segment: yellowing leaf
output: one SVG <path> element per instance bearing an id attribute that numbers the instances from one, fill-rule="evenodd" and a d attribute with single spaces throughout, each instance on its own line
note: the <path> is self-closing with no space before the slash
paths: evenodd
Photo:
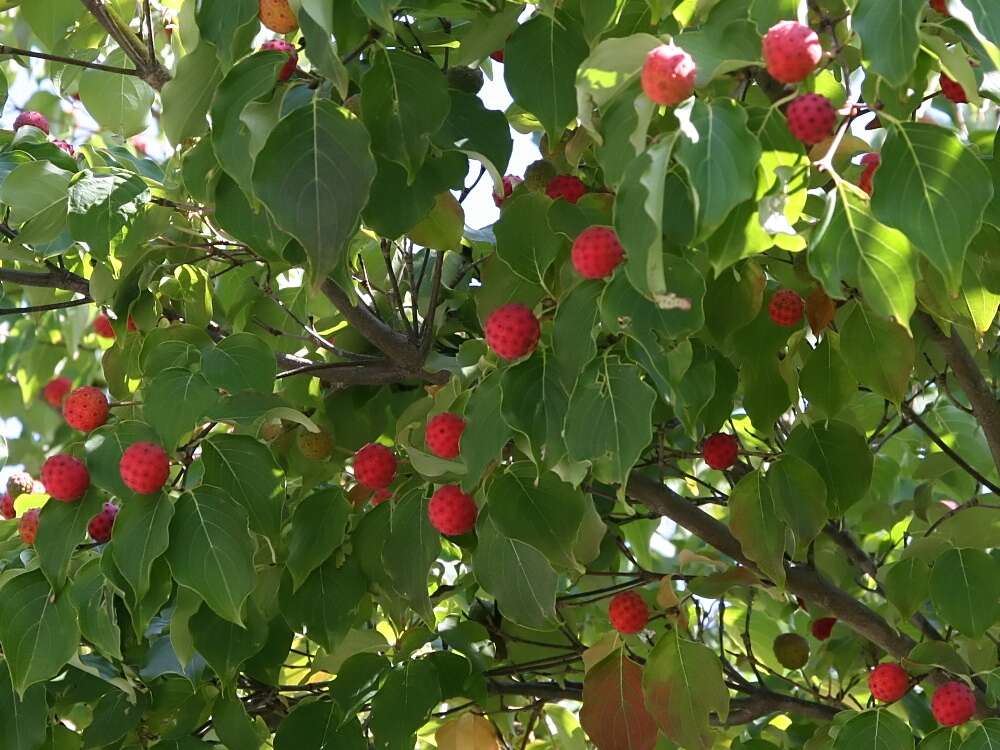
<path id="1" fill-rule="evenodd" d="M 500 747 L 495 730 L 490 722 L 482 716 L 470 713 L 466 713 L 444 724 L 436 731 L 435 738 L 438 750 L 496 750 Z"/>

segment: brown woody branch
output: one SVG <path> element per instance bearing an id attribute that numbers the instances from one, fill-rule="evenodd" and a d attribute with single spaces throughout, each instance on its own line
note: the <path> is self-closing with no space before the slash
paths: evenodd
<path id="1" fill-rule="evenodd" d="M 136 67 L 137 75 L 158 91 L 171 79 L 169 71 L 151 54 L 147 50 L 143 42 L 116 13 L 101 0 L 81 0 L 81 2 L 107 32 Z"/>
<path id="2" fill-rule="evenodd" d="M 47 272 L 35 272 L 10 269 L 0 269 L 0 282 L 6 282 L 22 286 L 61 289 L 78 293 L 89 297 L 89 284 L 86 279 L 71 272 L 51 265 Z"/>
<path id="3" fill-rule="evenodd" d="M 93 301 L 89 296 L 81 298 L 67 301 L 21 307 L 9 308 L 0 308 L 0 316 L 19 315 L 64 309 L 76 307 L 92 303 Z"/>
<path id="4" fill-rule="evenodd" d="M 985 435 L 996 465 L 1000 470 L 1000 405 L 995 394 L 983 375 L 979 366 L 954 327 L 950 335 L 945 334 L 934 319 L 928 314 L 921 311 L 916 314 L 916 319 L 924 326 L 932 340 L 950 365 L 960 386 L 970 402 L 973 412 Z"/>
<path id="5" fill-rule="evenodd" d="M 0 55 L 8 55 L 32 58 L 74 66 L 130 76 L 140 76 L 141 74 L 139 70 L 113 66 L 57 55 L 0 44 Z"/>

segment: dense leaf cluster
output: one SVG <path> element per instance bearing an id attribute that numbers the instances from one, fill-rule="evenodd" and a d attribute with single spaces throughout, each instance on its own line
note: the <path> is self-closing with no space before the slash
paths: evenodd
<path id="1" fill-rule="evenodd" d="M 1000 741 L 1000 473 L 997 324 L 1000 301 L 1000 203 L 996 136 L 1000 72 L 1000 4 L 974 0 L 297 0 L 10 0 L 0 3 L 4 97 L 46 117 L 0 133 L 1 414 L 22 430 L 8 442 L 10 461 L 37 477 L 47 457 L 70 454 L 86 463 L 90 485 L 80 500 L 61 502 L 20 474 L 11 481 L 0 528 L 0 746 L 12 750 L 114 748 L 578 750 L 930 748 L 987 748 Z M 816 32 L 823 53 L 781 70 L 762 56 L 762 37 L 778 23 L 798 19 Z M 151 495 L 130 490 L 145 469 L 121 458 L 136 442 L 161 446 L 172 461 L 167 485 Z M 67 390 L 84 385 L 108 392 L 112 414 L 75 431 L 59 409 Z M 657 106 L 644 66 L 653 50 L 658 65 L 693 64 L 671 91 L 695 92 L 676 106 Z M 466 227 L 464 205 L 478 184 L 493 187 L 499 215 L 487 228 Z M 515 132 L 533 135 L 542 155 L 523 175 L 508 175 Z M 485 76 L 503 81 L 514 102 L 503 112 L 479 94 Z M 295 16 L 291 53 L 264 23 Z M 880 662 L 890 667 L 869 691 L 868 672 Z M 878 707 L 871 691 L 902 699 Z"/>

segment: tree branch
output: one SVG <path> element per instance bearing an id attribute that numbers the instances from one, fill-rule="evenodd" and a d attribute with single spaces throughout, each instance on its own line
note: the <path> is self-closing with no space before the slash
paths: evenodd
<path id="1" fill-rule="evenodd" d="M 71 272 L 51 265 L 47 272 L 34 272 L 9 269 L 0 269 L 0 282 L 7 282 L 23 286 L 62 289 L 75 292 L 89 297 L 89 284 L 86 279 Z"/>
<path id="2" fill-rule="evenodd" d="M 925 327 L 933 341 L 950 365 L 960 386 L 969 400 L 974 414 L 984 432 L 996 466 L 1000 469 L 1000 404 L 971 353 L 962 340 L 954 327 L 949 337 L 929 314 L 917 311 L 916 317 Z"/>
<path id="3" fill-rule="evenodd" d="M 141 76 L 141 72 L 136 69 L 131 69 L 91 62 L 78 59 L 4 45 L 0 44 L 0 55 L 7 55 L 27 57 L 90 69 L 94 69 L 117 74 L 131 76 Z"/>
<path id="4" fill-rule="evenodd" d="M 843 709 L 799 698 L 766 691 L 760 691 L 746 698 L 736 698 L 731 701 L 729 714 L 725 723 L 726 727 L 749 723 L 764 716 L 775 713 L 786 713 L 822 722 L 829 722 Z"/>
<path id="5" fill-rule="evenodd" d="M 582 701 L 582 686 L 569 684 L 563 686 L 556 683 L 526 683 L 511 681 L 503 681 L 491 679 L 487 681 L 487 691 L 494 695 L 502 695 L 517 696 L 550 700 L 565 700 Z"/>
<path id="6" fill-rule="evenodd" d="M 88 296 L 83 298 L 67 301 L 22 307 L 8 308 L 0 308 L 0 316 L 19 315 L 63 309 L 76 307 L 92 303 L 94 301 Z"/>
<path id="7" fill-rule="evenodd" d="M 82 3 L 98 22 L 108 33 L 137 68 L 137 75 L 158 91 L 171 79 L 169 71 L 153 56 L 149 56 L 141 39 L 105 4 L 104 0 L 81 0 Z"/>
<path id="8" fill-rule="evenodd" d="M 1000 495 L 1000 487 L 984 476 L 972 466 L 950 446 L 941 439 L 930 427 L 912 408 L 909 404 L 903 403 L 902 411 L 910 422 L 920 429 L 947 456 L 981 485 L 987 488 L 994 493 Z"/>

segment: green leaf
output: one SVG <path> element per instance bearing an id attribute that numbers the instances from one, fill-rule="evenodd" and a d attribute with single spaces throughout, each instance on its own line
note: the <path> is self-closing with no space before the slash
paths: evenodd
<path id="1" fill-rule="evenodd" d="M 991 718 L 981 721 L 977 727 L 970 733 L 961 746 L 961 750 L 990 750 L 1000 744 L 1000 719 Z"/>
<path id="2" fill-rule="evenodd" d="M 331 487 L 313 493 L 299 503 L 292 518 L 288 547 L 287 567 L 292 577 L 294 588 L 298 589 L 313 571 L 326 560 L 345 540 L 351 508 L 342 489 L 338 487 Z"/>
<path id="3" fill-rule="evenodd" d="M 675 38 L 675 43 L 691 55 L 696 63 L 696 87 L 701 88 L 711 83 L 714 79 L 736 70 L 759 64 L 760 52 L 759 36 L 751 21 L 738 19 L 725 24 L 712 21 L 701 28 L 691 31 L 684 31 Z"/>
<path id="4" fill-rule="evenodd" d="M 72 558 L 77 546 L 84 540 L 89 520 L 101 510 L 104 498 L 97 492 L 90 489 L 79 501 L 71 503 L 52 501 L 47 502 L 41 511 L 35 545 L 41 569 L 50 583 L 54 591 L 60 592 L 66 583 Z"/>
<path id="5" fill-rule="evenodd" d="M 840 412 L 857 390 L 857 382 L 850 373 L 846 363 L 833 343 L 835 334 L 827 331 L 818 345 L 808 356 L 799 376 L 799 387 L 803 395 L 809 403 L 810 412 L 815 411 L 826 418 L 833 418 Z"/>
<path id="6" fill-rule="evenodd" d="M 333 651 L 356 622 L 360 606 L 368 588 L 368 581 L 362 571 L 358 556 L 354 554 L 342 563 L 334 556 L 313 571 L 300 588 L 295 592 L 286 608 L 288 619 L 305 625 L 311 638 L 328 651 Z"/>
<path id="7" fill-rule="evenodd" d="M 531 283 L 544 285 L 546 272 L 559 253 L 563 245 L 563 239 L 550 228 L 547 216 L 553 201 L 541 192 L 525 191 L 506 200 L 500 219 L 493 227 L 497 242 L 497 254 L 514 274 Z"/>
<path id="8" fill-rule="evenodd" d="M 724 723 L 729 711 L 729 693 L 723 680 L 722 669 L 717 656 L 705 645 L 680 638 L 679 628 L 673 628 L 671 632 L 660 638 L 650 654 L 643 670 L 642 684 L 647 708 L 655 719 L 662 733 L 684 748 L 709 750 L 715 744 L 710 725 L 710 714 L 714 714 Z"/>
<path id="9" fill-rule="evenodd" d="M 811 426 L 801 424 L 795 428 L 787 440 L 785 448 L 787 454 L 803 459 L 817 471 L 826 483 L 828 508 L 831 517 L 838 517 L 865 495 L 870 485 L 873 471 L 873 457 L 864 438 L 852 425 L 838 421 L 830 421 L 824 424 Z"/>
<path id="10" fill-rule="evenodd" d="M 888 599 L 896 608 L 903 618 L 907 618 L 916 612 L 929 596 L 929 582 L 930 570 L 927 564 L 916 557 L 909 557 L 891 565 L 881 573 L 882 585 Z"/>
<path id="11" fill-rule="evenodd" d="M 115 690 L 104 694 L 93 708 L 93 720 L 84 731 L 83 740 L 85 747 L 91 748 L 104 747 L 120 741 L 138 726 L 146 707 L 144 701 L 139 702 L 131 701 L 130 696 L 123 692 Z"/>
<path id="12" fill-rule="evenodd" d="M 223 74 L 218 59 L 214 45 L 205 43 L 198 46 L 191 52 L 179 59 L 172 79 L 164 85 L 161 96 L 163 105 L 161 123 L 164 133 L 170 142 L 176 146 L 187 139 L 200 137 L 208 131 L 207 114 Z"/>
<path id="13" fill-rule="evenodd" d="M 176 446 L 183 435 L 192 431 L 198 423 L 218 401 L 218 395 L 201 374 L 194 373 L 186 369 L 172 367 L 162 370 L 145 386 L 144 415 L 155 428 L 168 452 Z"/>
<path id="14" fill-rule="evenodd" d="M 217 435 L 202 443 L 202 457 L 205 467 L 205 482 L 221 489 L 245 509 L 249 516 L 250 525 L 253 530 L 266 536 L 276 545 L 279 537 L 284 490 L 283 477 L 271 451 L 263 444 L 251 437 L 244 435 Z"/>
<path id="15" fill-rule="evenodd" d="M 254 726 L 241 701 L 234 697 L 219 699 L 213 710 L 213 728 L 225 746 L 231 750 L 260 750 L 260 739 L 254 730 Z"/>
<path id="16" fill-rule="evenodd" d="M 447 120 L 434 137 L 435 143 L 459 150 L 480 161 L 497 175 L 502 176 L 508 167 L 513 149 L 513 142 L 508 122 L 502 111 L 487 109 L 478 96 L 450 89 L 451 104 Z"/>
<path id="17" fill-rule="evenodd" d="M 608 460 L 608 481 L 625 484 L 632 468 L 652 439 L 651 413 L 657 398 L 655 391 L 643 381 L 637 367 L 610 356 L 606 356 L 595 361 L 583 372 L 571 396 L 565 424 L 565 438 L 570 457 L 576 460 Z"/>
<path id="18" fill-rule="evenodd" d="M 842 324 L 840 345 L 841 353 L 849 369 L 857 380 L 888 400 L 899 404 L 906 395 L 915 359 L 915 343 L 905 329 L 892 321 L 872 316 L 866 308 L 859 304 L 852 304 Z M 871 355 L 878 351 L 878 356 Z"/>
<path id="19" fill-rule="evenodd" d="M 362 733 L 361 725 L 355 717 L 345 718 L 344 713 L 335 702 L 326 701 L 299 703 L 279 726 L 274 741 L 274 750 L 367 750 L 368 744 Z"/>
<path id="20" fill-rule="evenodd" d="M 176 505 L 170 531 L 171 544 L 167 552 L 167 559 L 177 583 L 195 590 L 219 616 L 236 624 L 243 624 L 243 605 L 255 585 L 256 579 L 253 563 L 255 544 L 249 532 L 246 513 L 241 506 L 222 490 L 215 487 L 203 486 L 181 496 Z"/>
<path id="21" fill-rule="evenodd" d="M 398 164 L 381 158 L 376 159 L 378 170 L 371 189 L 371 196 L 363 214 L 366 225 L 387 238 L 396 238 L 417 226 L 434 209 L 437 195 L 461 184 L 468 171 L 468 160 L 461 154 L 455 151 L 447 151 L 439 155 L 429 154 L 420 171 L 411 184 L 407 184 L 405 169 Z"/>
<path id="22" fill-rule="evenodd" d="M 885 748 L 889 750 L 912 750 L 914 745 L 912 731 L 902 720 L 886 710 L 870 710 L 856 715 L 850 719 L 841 727 L 833 746 L 834 750 L 855 750 L 862 747 Z"/>
<path id="23" fill-rule="evenodd" d="M 986 0 L 964 0 L 961 6 L 951 7 L 954 16 L 964 23 L 969 26 L 977 40 L 982 43 L 994 67 L 1000 67 L 1000 8 Z"/>
<path id="24" fill-rule="evenodd" d="M 78 613 L 81 633 L 84 638 L 96 647 L 98 651 L 114 659 L 121 660 L 121 632 L 116 620 L 113 591 L 102 572 L 100 558 L 93 558 L 76 570 L 69 590 L 69 594 Z"/>
<path id="25" fill-rule="evenodd" d="M 554 358 L 563 386 L 567 391 L 571 390 L 581 371 L 596 355 L 597 349 L 594 330 L 600 311 L 598 301 L 605 287 L 598 281 L 592 279 L 575 287 L 560 300 L 555 316 L 552 337 L 552 346 Z"/>
<path id="26" fill-rule="evenodd" d="M 56 596 L 42 572 L 35 570 L 18 574 L 8 580 L 0 590 L 0 641 L 12 678 L 14 688 L 22 699 L 26 698 L 28 687 L 49 680 L 56 676 L 76 653 L 79 646 L 80 631 L 69 596 Z"/>
<path id="27" fill-rule="evenodd" d="M 746 111 L 732 100 L 718 99 L 709 104 L 695 98 L 689 110 L 678 111 L 678 115 L 686 118 L 677 146 L 677 159 L 686 171 L 696 198 L 699 237 L 707 237 L 722 224 L 735 207 L 754 196 L 756 185 L 755 171 L 761 156 L 760 143 L 748 127 Z"/>
<path id="28" fill-rule="evenodd" d="M 122 576 L 131 587 L 136 599 L 142 600 L 149 591 L 152 566 L 167 550 L 170 540 L 170 526 L 174 513 L 174 504 L 167 495 L 161 493 L 153 497 L 137 497 L 123 503 L 115 520 L 113 538 L 109 549 Z"/>
<path id="29" fill-rule="evenodd" d="M 277 369 L 276 361 L 273 351 L 258 337 L 249 333 L 237 333 L 225 338 L 216 346 L 205 353 L 203 359 L 203 374 L 211 385 L 235 393 L 245 390 L 251 390 L 266 394 L 272 392 Z"/>
<path id="30" fill-rule="evenodd" d="M 575 557 L 575 544 L 582 525 L 586 508 L 586 499 L 583 493 L 563 481 L 555 473 L 545 472 L 538 477 L 530 463 L 514 464 L 510 469 L 494 479 L 488 486 L 487 497 L 491 522 L 507 537 L 526 543 L 541 552 L 557 570 L 582 572 L 582 567 Z"/>
<path id="31" fill-rule="evenodd" d="M 157 442 L 157 435 L 150 426 L 143 422 L 132 420 L 121 420 L 101 427 L 89 434 L 85 443 L 91 480 L 94 485 L 121 499 L 136 497 L 135 493 L 122 482 L 119 467 L 120 461 L 125 450 L 135 442 Z"/>
<path id="32" fill-rule="evenodd" d="M 198 5 L 195 17 L 201 36 L 217 48 L 218 57 L 227 68 L 247 50 L 253 37 L 253 32 L 259 29 L 258 22 L 259 4 L 253 0 L 202 0 Z M 207 45 L 199 45 L 194 52 L 203 49 Z"/>
<path id="33" fill-rule="evenodd" d="M 977 155 L 947 129 L 923 123 L 904 123 L 892 127 L 881 151 L 882 163 L 876 174 L 872 210 L 876 218 L 905 232 L 915 246 L 945 278 L 950 291 L 955 294 L 960 286 L 966 249 L 980 229 L 986 207 L 991 201 L 994 190 L 989 171 Z"/>
<path id="34" fill-rule="evenodd" d="M 382 549 L 382 559 L 393 586 L 431 628 L 435 623 L 433 610 L 428 593 L 428 584 L 431 568 L 441 551 L 441 538 L 430 522 L 428 511 L 429 498 L 424 486 L 419 486 L 415 490 L 408 492 L 393 503 L 386 546 Z"/>
<path id="35" fill-rule="evenodd" d="M 472 565 L 476 578 L 484 589 L 495 597 L 505 618 L 525 627 L 541 630 L 549 629 L 555 621 L 555 600 L 558 576 L 541 552 L 527 544 L 507 537 L 491 517 L 487 509 L 480 513 L 477 525 L 478 545 L 473 555 Z"/>
<path id="36" fill-rule="evenodd" d="M 654 143 L 633 159 L 624 172 L 614 206 L 614 225 L 626 253 L 625 270 L 627 277 L 639 292 L 653 299 L 667 292 L 663 255 L 663 239 L 664 189 L 668 166 L 675 138 L 667 137 Z"/>
<path id="37" fill-rule="evenodd" d="M 373 702 L 370 723 L 374 739 L 374 745 L 377 750 L 403 750 L 414 745 L 414 734 L 426 723 L 430 712 L 441 698 L 441 690 L 436 669 L 430 661 L 423 659 L 407 661 L 388 675 Z"/>
<path id="38" fill-rule="evenodd" d="M 445 76 L 434 63 L 415 54 L 399 51 L 390 52 L 383 49 L 374 55 L 370 67 L 361 82 L 361 103 L 364 122 L 371 134 L 372 150 L 385 158 L 400 164 L 406 169 L 411 182 L 423 163 L 429 147 L 431 137 L 445 123 L 451 104 Z"/>
<path id="39" fill-rule="evenodd" d="M 914 70 L 920 45 L 919 30 L 922 15 L 926 4 L 921 0 L 860 0 L 853 13 L 855 28 L 861 38 L 864 56 L 870 70 L 893 86 L 902 86 Z"/>
<path id="40" fill-rule="evenodd" d="M 767 576 L 780 586 L 784 586 L 785 574 L 784 561 L 786 528 L 785 523 L 780 519 L 770 485 L 760 472 L 753 472 L 742 479 L 732 491 L 729 501 L 729 526 L 733 534 L 740 543 L 744 554 L 756 563 Z"/>
<path id="41" fill-rule="evenodd" d="M 504 79 L 515 103 L 537 117 L 554 143 L 565 127 L 577 115 L 576 88 L 577 70 L 589 53 L 589 48 L 578 27 L 567 19 L 555 20 L 544 15 L 538 15 L 518 27 L 505 45 Z"/>
<path id="42" fill-rule="evenodd" d="M 464 490 L 469 491 L 476 486 L 488 465 L 499 458 L 501 451 L 512 433 L 511 429 L 503 419 L 501 408 L 501 385 L 502 373 L 495 371 L 484 378 L 472 392 L 465 413 L 468 425 L 462 436 L 461 443 L 461 454 L 467 468 L 467 473 L 462 485 Z"/>
<path id="43" fill-rule="evenodd" d="M 651 120 L 657 107 L 640 89 L 637 83 L 631 85 L 605 107 L 602 113 L 600 124 L 601 143 L 595 149 L 596 158 L 604 172 L 607 184 L 617 187 L 621 184 L 626 170 L 633 160 L 645 150 L 647 134 Z"/>
<path id="44" fill-rule="evenodd" d="M 247 610 L 247 618 L 246 628 L 218 616 L 206 602 L 190 620 L 190 626 L 196 648 L 208 664 L 221 680 L 225 689 L 234 682 L 237 672 L 241 664 L 258 653 L 265 645 L 267 634 L 267 624 L 254 601 L 250 600 Z"/>
<path id="45" fill-rule="evenodd" d="M 219 164 L 239 185 L 247 194 L 253 194 L 252 173 L 254 166 L 254 156 L 260 149 L 253 146 L 254 135 L 242 116 L 247 106 L 272 94 L 280 69 L 287 61 L 287 55 L 280 52 L 267 52 L 252 55 L 242 60 L 230 69 L 218 87 L 211 107 L 212 135 L 212 145 Z"/>
<path id="46" fill-rule="evenodd" d="M 68 190 L 71 174 L 46 161 L 31 161 L 15 167 L 4 181 L 0 190 L 0 200 L 11 209 L 10 223 L 15 225 L 30 222 L 36 225 L 33 231 L 33 242 L 53 241 L 62 230 L 66 222 Z"/>
<path id="47" fill-rule="evenodd" d="M 980 638 L 1000 617 L 1000 562 L 982 550 L 962 548 L 946 550 L 934 563 L 930 579 L 930 594 L 938 613 L 945 621 L 970 638 Z"/>
<path id="48" fill-rule="evenodd" d="M 637 77 L 650 51 L 661 44 L 660 39 L 650 34 L 640 33 L 621 38 L 608 38 L 600 42 L 580 65 L 577 71 L 576 86 L 578 110 L 581 124 L 599 140 L 600 136 L 594 121 L 593 110 L 601 110 Z"/>
<path id="49" fill-rule="evenodd" d="M 150 193 L 145 181 L 136 174 L 124 170 L 108 168 L 100 168 L 93 170 L 85 170 L 75 177 L 68 191 L 68 221 L 74 239 L 87 243 L 92 253 L 104 258 L 110 251 L 110 244 L 122 231 L 132 223 L 141 207 L 149 201 Z"/>
<path id="50" fill-rule="evenodd" d="M 85 69 L 79 79 L 79 96 L 90 115 L 103 127 L 125 137 L 131 137 L 147 129 L 150 112 L 155 99 L 155 91 L 141 77 L 124 75 L 92 69 Z M 123 67 L 130 65 L 124 54 L 119 50 L 108 56 L 103 62 L 109 65 Z"/>
<path id="51" fill-rule="evenodd" d="M 370 151 L 368 133 L 357 120 L 331 102 L 317 99 L 285 116 L 272 131 L 254 166 L 253 183 L 255 191 L 280 227 L 298 240 L 306 251 L 315 278 L 322 278 L 342 261 L 350 239 L 356 230 L 376 171 L 375 163 Z"/>
<path id="52" fill-rule="evenodd" d="M 844 284 L 860 288 L 867 304 L 880 315 L 893 318 L 907 330 L 916 305 L 915 289 L 916 251 L 905 234 L 881 223 L 872 216 L 867 203 L 839 182 L 838 190 L 830 195 L 826 220 L 814 235 L 808 257 L 810 271 L 822 282 L 827 294 L 838 299 L 844 296 Z"/>
<path id="53" fill-rule="evenodd" d="M 603 750 L 647 750 L 653 748 L 658 736 L 657 722 L 647 710 L 642 687 L 642 668 L 624 655 L 624 650 L 619 648 L 592 667 L 586 672 L 583 685 L 583 701 L 579 716 L 580 724 L 597 747 Z"/>
<path id="54" fill-rule="evenodd" d="M 659 339 L 678 339 L 694 334 L 704 326 L 703 300 L 705 295 L 705 281 L 702 273 L 686 260 L 672 255 L 665 255 L 663 261 L 670 292 L 686 302 L 682 305 L 662 307 L 642 296 L 619 275 L 606 285 L 600 308 L 606 328 L 612 331 L 620 330 L 641 344 L 651 357 Z"/>
<path id="55" fill-rule="evenodd" d="M 6 662 L 0 662 L 0 742 L 5 749 L 14 750 L 38 750 L 45 740 L 48 714 L 45 688 L 41 685 L 30 687 L 21 698 L 14 692 L 11 676 Z"/>
<path id="56" fill-rule="evenodd" d="M 524 435 L 530 443 L 534 461 L 551 468 L 564 458 L 566 450 L 562 435 L 568 404 L 569 394 L 559 377 L 556 364 L 548 351 L 542 350 L 524 361 L 504 371 L 502 381 L 502 405 L 504 418 L 511 427 Z"/>
<path id="57" fill-rule="evenodd" d="M 788 455 L 771 464 L 766 475 L 766 482 L 777 518 L 787 525 L 793 536 L 795 548 L 800 549 L 814 540 L 822 530 L 828 518 L 826 485 L 822 476 L 807 462 L 795 456 Z"/>

